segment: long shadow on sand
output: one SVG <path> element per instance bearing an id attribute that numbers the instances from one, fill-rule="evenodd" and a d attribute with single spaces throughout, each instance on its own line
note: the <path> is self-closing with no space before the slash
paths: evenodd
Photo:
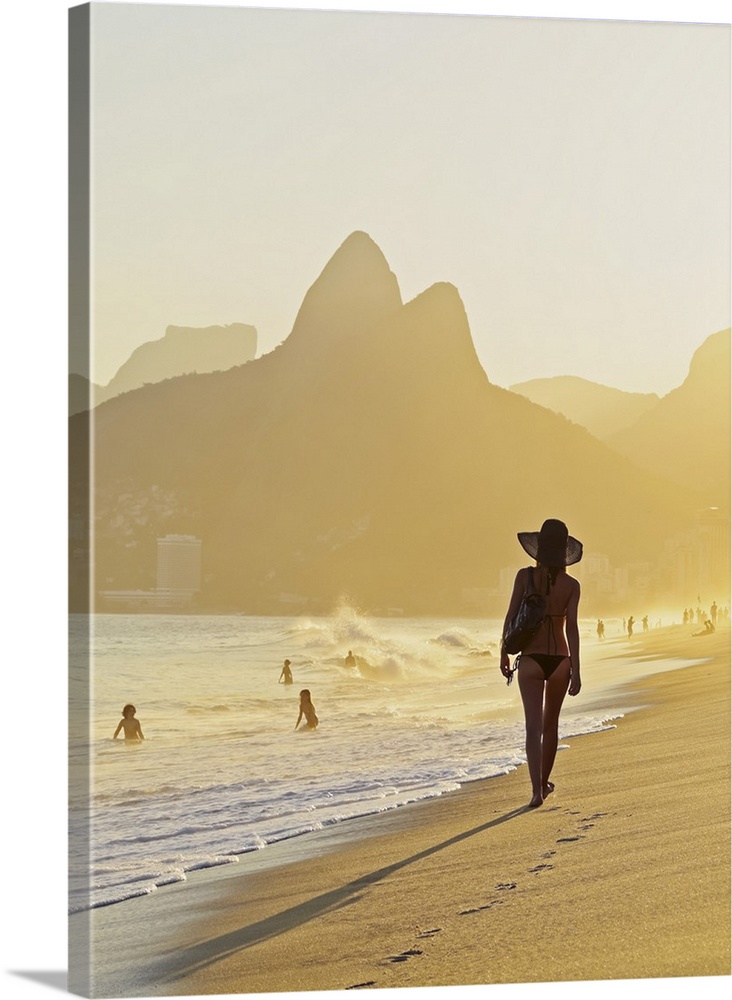
<path id="1" fill-rule="evenodd" d="M 334 911 L 357 902 L 365 888 L 378 882 L 399 870 L 469 838 L 503 824 L 529 811 L 529 806 L 523 806 L 401 860 L 362 876 L 350 882 L 267 918 L 187 948 L 178 949 L 165 959 L 162 974 L 166 981 L 173 982 L 207 967 L 253 945 L 290 930 L 330 911 Z"/>

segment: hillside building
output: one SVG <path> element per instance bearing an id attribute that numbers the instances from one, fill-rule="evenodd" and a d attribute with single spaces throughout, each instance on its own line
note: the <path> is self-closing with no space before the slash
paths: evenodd
<path id="1" fill-rule="evenodd" d="M 201 589 L 201 540 L 189 535 L 170 534 L 157 539 L 157 574 L 156 589 L 159 594 L 173 592 L 191 597 Z"/>
<path id="2" fill-rule="evenodd" d="M 202 541 L 191 535 L 170 534 L 157 539 L 157 563 L 156 586 L 155 590 L 105 590 L 99 592 L 100 610 L 137 611 L 169 611 L 190 608 L 195 596 L 201 591 L 202 569 Z"/>

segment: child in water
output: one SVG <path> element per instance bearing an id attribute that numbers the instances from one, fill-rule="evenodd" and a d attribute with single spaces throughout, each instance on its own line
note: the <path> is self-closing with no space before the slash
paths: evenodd
<path id="1" fill-rule="evenodd" d="M 144 736 L 142 732 L 140 722 L 134 717 L 136 712 L 135 706 L 131 704 L 126 704 L 121 712 L 123 717 L 120 721 L 115 731 L 113 739 L 117 739 L 118 735 L 123 728 L 124 730 L 125 741 L 140 741 L 144 740 Z"/>
<path id="2" fill-rule="evenodd" d="M 315 730 L 318 725 L 318 718 L 311 700 L 310 690 L 304 688 L 300 693 L 300 700 L 299 713 L 295 727 L 297 729 L 304 714 L 306 721 L 306 728 L 310 730 Z"/>

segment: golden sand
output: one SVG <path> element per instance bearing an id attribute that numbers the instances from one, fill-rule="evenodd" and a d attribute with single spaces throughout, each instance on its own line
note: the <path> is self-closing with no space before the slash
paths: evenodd
<path id="1" fill-rule="evenodd" d="M 101 912 L 93 926 L 100 957 L 95 995 L 147 995 L 211 994 L 645 978 L 730 975 L 730 679 L 729 630 L 696 640 L 680 627 L 655 630 L 618 655 L 705 658 L 702 663 L 655 675 L 634 685 L 635 703 L 645 707 L 622 718 L 613 730 L 566 740 L 555 767 L 556 790 L 539 809 L 526 809 L 530 788 L 526 768 L 384 816 L 369 825 L 369 834 L 317 857 L 263 872 L 203 879 Z"/>

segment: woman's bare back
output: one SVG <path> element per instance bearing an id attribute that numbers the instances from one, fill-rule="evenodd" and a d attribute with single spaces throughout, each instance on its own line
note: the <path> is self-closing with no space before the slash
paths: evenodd
<path id="1" fill-rule="evenodd" d="M 555 583 L 550 585 L 547 595 L 547 585 L 550 577 L 545 567 L 532 567 L 522 571 L 526 576 L 525 583 L 546 597 L 546 617 L 535 636 L 524 647 L 523 652 L 528 655 L 532 652 L 557 655 L 568 655 L 569 651 L 565 630 L 566 612 L 572 596 L 577 593 L 578 585 L 576 580 L 563 571 L 557 573 Z"/>

